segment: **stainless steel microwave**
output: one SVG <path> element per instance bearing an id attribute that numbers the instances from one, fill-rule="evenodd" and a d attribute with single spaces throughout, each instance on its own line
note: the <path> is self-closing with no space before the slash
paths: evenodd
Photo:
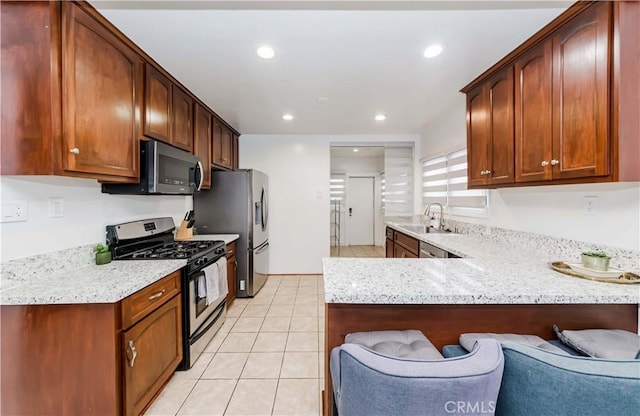
<path id="1" fill-rule="evenodd" d="M 154 140 L 140 142 L 140 182 L 136 184 L 102 184 L 102 193 L 139 195 L 154 194 L 165 194 L 184 195 L 193 194 L 201 189 L 203 177 L 203 166 L 197 157 L 185 151 Z"/>

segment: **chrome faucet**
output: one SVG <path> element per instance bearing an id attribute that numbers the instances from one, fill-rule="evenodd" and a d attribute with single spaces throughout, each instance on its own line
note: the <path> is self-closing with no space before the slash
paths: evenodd
<path id="1" fill-rule="evenodd" d="M 440 213 L 439 224 L 438 228 L 442 230 L 444 229 L 444 225 L 443 216 L 444 213 L 442 204 L 438 202 L 432 202 L 434 203 L 429 203 L 426 207 L 423 213 L 423 216 L 427 217 L 430 221 L 429 213 L 430 215 L 432 205 L 435 205 L 440 207 Z"/>

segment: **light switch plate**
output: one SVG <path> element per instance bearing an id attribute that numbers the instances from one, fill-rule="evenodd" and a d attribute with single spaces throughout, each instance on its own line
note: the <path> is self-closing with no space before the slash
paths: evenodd
<path id="1" fill-rule="evenodd" d="M 49 217 L 52 218 L 60 218 L 64 216 L 64 199 L 62 198 L 49 198 Z"/>
<path id="2" fill-rule="evenodd" d="M 594 216 L 598 214 L 598 197 L 594 196 L 586 196 L 584 197 L 583 206 L 583 214 L 589 216 Z"/>

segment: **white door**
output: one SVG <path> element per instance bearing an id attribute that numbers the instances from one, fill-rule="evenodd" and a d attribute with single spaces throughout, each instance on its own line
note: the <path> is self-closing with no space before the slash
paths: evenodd
<path id="1" fill-rule="evenodd" d="M 347 190 L 348 206 L 347 210 L 349 229 L 349 245 L 374 245 L 374 177 L 349 177 Z"/>

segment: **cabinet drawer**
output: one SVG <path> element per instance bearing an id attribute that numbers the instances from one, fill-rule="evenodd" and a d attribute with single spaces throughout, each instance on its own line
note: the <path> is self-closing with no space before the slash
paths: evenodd
<path id="1" fill-rule="evenodd" d="M 418 240 L 396 231 L 394 240 L 396 244 L 401 244 L 408 251 L 413 253 L 417 258 L 419 251 L 419 244 Z"/>
<path id="2" fill-rule="evenodd" d="M 123 300 L 121 303 L 122 321 L 122 328 L 127 328 L 135 323 L 153 311 L 172 297 L 179 293 L 181 289 L 180 279 L 181 275 L 180 271 L 176 271 L 157 282 L 144 288 Z"/>
<path id="3" fill-rule="evenodd" d="M 228 259 L 236 255 L 236 245 L 235 241 L 226 245 L 226 258 Z"/>
<path id="4" fill-rule="evenodd" d="M 409 251 L 403 247 L 399 245 L 395 245 L 394 248 L 394 257 L 397 258 L 418 258 L 418 255 Z"/>
<path id="5" fill-rule="evenodd" d="M 393 240 L 393 236 L 394 230 L 391 228 L 387 227 L 386 230 L 386 238 Z"/>

